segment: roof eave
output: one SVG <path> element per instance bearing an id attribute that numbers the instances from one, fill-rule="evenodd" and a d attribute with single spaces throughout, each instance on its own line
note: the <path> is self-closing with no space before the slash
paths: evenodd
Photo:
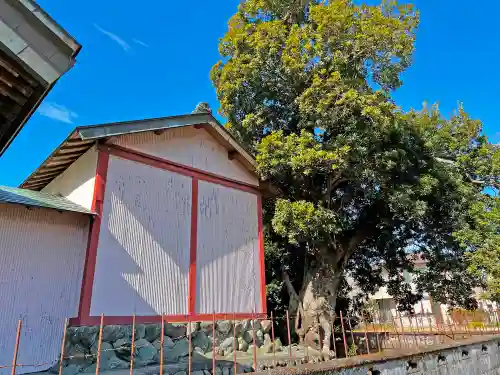
<path id="1" fill-rule="evenodd" d="M 81 156 L 90 149 L 95 142 L 108 140 L 114 137 L 129 134 L 140 133 L 149 131 L 162 132 L 170 129 L 188 126 L 201 126 L 213 137 L 228 149 L 228 156 L 235 159 L 246 169 L 256 175 L 256 162 L 254 158 L 243 146 L 239 144 L 227 130 L 209 113 L 196 113 L 185 115 L 138 120 L 95 125 L 89 126 L 77 127 L 19 187 L 37 190 L 42 189 Z M 75 157 L 65 157 L 71 153 Z M 65 161 L 59 160 L 64 157 Z"/>

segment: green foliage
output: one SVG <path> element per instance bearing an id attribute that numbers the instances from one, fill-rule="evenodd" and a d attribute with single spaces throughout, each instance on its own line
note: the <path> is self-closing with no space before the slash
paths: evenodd
<path id="1" fill-rule="evenodd" d="M 484 329 L 486 327 L 484 323 L 482 322 L 471 322 L 469 323 L 468 324 L 468 328 L 471 329 L 476 329 L 474 330 L 480 329 Z"/>
<path id="2" fill-rule="evenodd" d="M 347 356 L 350 357 L 357 356 L 358 348 L 356 344 L 355 343 L 351 343 L 350 347 L 349 345 Z"/>
<path id="3" fill-rule="evenodd" d="M 357 5 L 349 0 L 318 1 L 310 0 L 246 0 L 230 20 L 228 32 L 220 41 L 221 60 L 213 67 L 211 74 L 228 128 L 257 152 L 258 173 L 280 190 L 279 197 L 266 201 L 265 220 L 267 234 L 266 263 L 271 297 L 276 304 L 287 303 L 287 297 L 280 294 L 282 270 L 287 271 L 297 291 L 301 288 L 306 268 L 318 260 L 328 259 L 328 267 L 335 275 L 350 276 L 360 287 L 360 293 L 366 296 L 385 284 L 402 309 L 410 310 L 421 298 L 424 290 L 430 292 L 434 300 L 474 308 L 472 287 L 482 284 L 477 273 L 489 272 L 493 281 L 498 270 L 475 255 L 480 248 L 486 258 L 494 248 L 483 243 L 492 243 L 498 235 L 498 226 L 490 231 L 491 213 L 482 203 L 490 200 L 483 194 L 486 187 L 500 187 L 500 151 L 481 134 L 481 123 L 469 117 L 461 107 L 450 119 L 442 116 L 436 106 L 418 111 L 402 112 L 391 99 L 391 91 L 402 84 L 400 74 L 410 65 L 419 15 L 411 6 L 385 0 L 380 6 Z M 416 278 L 416 292 L 404 279 L 402 271 L 414 271 L 408 252 L 420 252 L 428 265 Z M 349 287 L 344 281 L 338 296 L 345 299 Z M 388 271 L 388 279 L 381 278 L 382 267 Z"/>
<path id="4" fill-rule="evenodd" d="M 460 240 L 462 245 L 467 251 L 466 255 L 469 261 L 469 269 L 471 273 L 484 280 L 486 287 L 483 297 L 500 303 L 500 198 L 493 196 L 483 196 L 471 206 L 470 211 L 471 220 L 462 229 L 456 233 L 456 237 Z"/>

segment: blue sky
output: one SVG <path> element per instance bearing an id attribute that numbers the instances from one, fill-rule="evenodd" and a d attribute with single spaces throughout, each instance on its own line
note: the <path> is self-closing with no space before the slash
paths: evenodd
<path id="1" fill-rule="evenodd" d="M 42 7 L 83 45 L 76 66 L 60 80 L 0 160 L 0 184 L 16 186 L 38 166 L 75 126 L 187 113 L 193 110 L 198 101 L 208 101 L 214 110 L 219 106 L 209 76 L 209 69 L 218 59 L 217 41 L 226 31 L 226 22 L 236 9 L 239 0 L 210 1 L 156 1 L 126 2 L 117 0 L 64 2 L 53 0 L 38 0 Z M 483 121 L 485 131 L 494 142 L 500 142 L 500 78 L 496 64 L 500 56 L 500 29 L 497 25 L 497 18 L 500 13 L 500 2 L 489 0 L 487 5 L 463 0 L 447 1 L 420 0 L 414 2 L 421 12 L 421 23 L 418 33 L 413 66 L 403 75 L 405 85 L 394 94 L 396 101 L 406 109 L 420 108 L 423 102 L 439 102 L 443 112 L 450 113 L 461 101 L 472 116 Z"/>

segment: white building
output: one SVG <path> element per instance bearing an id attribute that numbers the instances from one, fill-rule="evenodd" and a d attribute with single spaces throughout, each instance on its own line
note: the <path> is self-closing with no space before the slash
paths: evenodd
<path id="1" fill-rule="evenodd" d="M 374 294 L 370 298 L 376 302 L 379 313 L 378 321 L 383 324 L 394 324 L 407 327 L 411 324 L 413 328 L 445 325 L 453 323 L 451 315 L 449 310 L 450 306 L 433 301 L 432 297 L 428 293 L 424 292 L 422 301 L 413 306 L 414 312 L 413 317 L 406 313 L 401 314 L 397 311 L 397 307 L 393 298 L 387 291 L 387 287 L 382 287 Z M 498 306 L 493 302 L 480 299 L 481 290 L 476 289 L 476 297 L 479 303 L 479 308 L 489 313 L 490 320 L 493 324 L 498 321 Z M 416 270 L 425 269 L 426 261 L 416 256 L 413 260 Z M 403 276 L 407 282 L 411 285 L 413 290 L 416 291 L 416 287 L 413 281 L 416 276 L 405 271 Z M 382 277 L 387 278 L 387 272 L 383 269 Z"/>
<path id="2" fill-rule="evenodd" d="M 164 314 L 166 321 L 211 320 L 215 312 L 217 319 L 232 318 L 242 319 L 266 313 L 261 197 L 262 191 L 254 167 L 255 161 L 208 112 L 77 128 L 22 185 L 22 189 L 0 188 L 0 287 L 2 318 L 0 325 L 0 364 L 9 364 L 12 357 L 17 322 L 20 318 L 23 323 L 18 363 L 32 364 L 56 361 L 65 318 L 70 318 L 71 325 L 98 325 L 102 313 L 106 324 L 130 324 L 135 313 L 138 323 L 158 322 Z M 30 366 L 18 368 L 18 373 L 34 371 Z M 48 369 L 49 364 L 35 369 Z"/>

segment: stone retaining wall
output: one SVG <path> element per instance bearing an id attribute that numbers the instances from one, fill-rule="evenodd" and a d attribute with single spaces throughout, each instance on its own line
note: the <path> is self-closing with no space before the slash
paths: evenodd
<path id="1" fill-rule="evenodd" d="M 500 336 L 478 336 L 466 339 L 434 345 L 429 347 L 388 350 L 379 353 L 335 360 L 321 363 L 300 365 L 292 369 L 288 368 L 278 368 L 259 373 L 255 375 L 283 375 L 291 373 L 295 375 L 404 375 L 408 374 L 415 375 L 452 375 L 456 374 L 463 375 L 489 375 L 500 374 Z"/>
<path id="2" fill-rule="evenodd" d="M 236 322 L 228 321 L 217 322 L 214 339 L 212 323 L 165 324 L 164 349 L 164 366 L 163 371 L 165 375 L 188 375 L 189 342 L 188 337 L 192 334 L 191 368 L 193 375 L 212 375 L 212 352 L 215 344 L 216 362 L 216 375 L 234 375 L 234 354 L 238 361 L 236 373 L 252 372 L 254 339 L 257 347 L 258 359 L 258 369 L 266 369 L 266 375 L 283 375 L 290 372 L 309 374 L 313 373 L 344 374 L 383 374 L 387 375 L 416 374 L 500 374 L 500 336 L 478 336 L 465 339 L 453 339 L 426 347 L 407 347 L 391 349 L 382 337 L 390 338 L 389 334 L 368 334 L 370 345 L 379 340 L 384 348 L 383 352 L 326 361 L 313 356 L 321 354 L 310 348 L 306 352 L 299 346 L 283 347 L 277 338 L 274 356 L 270 333 L 271 321 L 255 321 L 255 332 L 250 320 Z M 99 327 L 71 327 L 67 330 L 63 375 L 75 375 L 79 373 L 95 373 Z M 100 371 L 109 371 L 117 375 L 126 375 L 130 366 L 132 327 L 128 325 L 110 325 L 103 328 Z M 139 324 L 135 330 L 134 372 L 138 375 L 159 375 L 161 332 L 161 324 Z M 356 332 L 353 337 L 356 344 L 361 348 L 366 345 L 363 333 Z M 337 350 L 343 347 L 343 341 L 336 340 Z M 233 330 L 236 330 L 236 349 L 233 345 Z M 346 337 L 348 344 L 352 344 L 350 334 Z M 58 373 L 57 365 L 49 372 Z"/>
<path id="3" fill-rule="evenodd" d="M 254 341 L 259 354 L 273 353 L 273 346 L 271 339 L 271 320 L 255 320 L 253 324 L 251 320 L 237 321 L 233 325 L 233 321 L 226 320 L 216 322 L 215 333 L 215 339 L 213 335 L 213 322 L 207 322 L 183 324 L 165 323 L 164 336 L 164 363 L 187 363 L 189 355 L 189 347 L 188 334 L 191 333 L 192 342 L 191 346 L 192 358 L 198 361 L 211 358 L 214 352 L 213 348 L 215 344 L 215 353 L 218 360 L 227 358 L 232 361 L 235 349 L 239 357 L 249 353 L 253 353 Z M 99 330 L 99 326 L 85 326 L 81 327 L 68 327 L 64 356 L 64 375 L 74 375 L 78 373 L 94 373 L 96 365 Z M 125 369 L 130 367 L 131 353 L 132 325 L 108 325 L 103 327 L 100 370 L 104 371 L 115 369 Z M 161 331 L 161 324 L 138 324 L 135 328 L 134 368 L 139 368 L 160 363 Z M 282 350 L 281 340 L 275 339 L 274 349 L 277 353 Z M 232 337 L 236 331 L 236 348 Z M 251 370 L 249 366 L 241 370 L 247 371 Z M 58 370 L 55 365 L 53 372 Z"/>

